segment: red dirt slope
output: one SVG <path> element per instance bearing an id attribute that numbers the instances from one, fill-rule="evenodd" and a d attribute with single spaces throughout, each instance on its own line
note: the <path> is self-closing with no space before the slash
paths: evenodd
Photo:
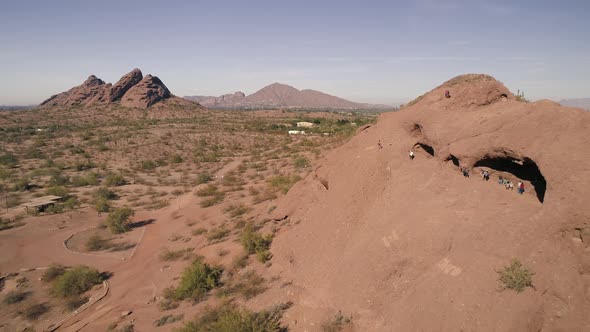
<path id="1" fill-rule="evenodd" d="M 588 135 L 590 114 L 549 102 L 521 103 L 500 83 L 487 75 L 464 75 L 455 78 L 429 92 L 399 112 L 383 114 L 377 124 L 362 131 L 346 144 L 329 154 L 315 173 L 293 187 L 276 210 L 276 217 L 288 215 L 292 229 L 280 232 L 273 243 L 273 271 L 293 284 L 286 293 L 295 303 L 285 320 L 295 331 L 316 330 L 320 322 L 332 317 L 339 310 L 352 317 L 357 331 L 590 331 L 590 205 L 590 177 Z M 515 257 L 534 272 L 534 287 L 520 293 L 510 290 L 499 291 L 498 270 L 507 264 Z M 500 175 L 514 181 L 524 180 L 526 192 L 522 196 L 497 183 Z M 491 171 L 491 181 L 483 181 L 479 175 L 482 168 Z M 460 167 L 470 167 L 472 176 L 468 178 L 461 176 Z M 411 162 L 407 153 L 413 148 L 417 157 Z M 444 90 L 450 90 L 451 98 L 444 98 Z"/>

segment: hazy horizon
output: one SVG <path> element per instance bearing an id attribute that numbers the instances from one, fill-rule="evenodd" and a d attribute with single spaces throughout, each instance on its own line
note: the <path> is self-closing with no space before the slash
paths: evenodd
<path id="1" fill-rule="evenodd" d="M 583 1 L 566 1 L 559 4 L 547 1 L 521 1 L 518 5 L 508 1 L 442 1 L 423 0 L 410 3 L 337 1 L 282 3 L 275 1 L 251 1 L 247 3 L 234 1 L 174 1 L 170 2 L 132 1 L 119 2 L 41 1 L 22 1 L 3 4 L 0 13 L 0 74 L 0 105 L 31 105 L 81 84 L 91 73 L 112 84 L 136 66 L 146 74 L 158 75 L 175 95 L 219 95 L 240 91 L 250 94 L 271 83 L 278 82 L 302 89 L 314 89 L 356 102 L 394 104 L 406 102 L 459 74 L 470 73 L 487 73 L 502 82 L 512 91 L 524 90 L 528 99 L 563 99 L 588 97 L 590 81 L 590 25 L 586 18 L 590 4 Z"/>

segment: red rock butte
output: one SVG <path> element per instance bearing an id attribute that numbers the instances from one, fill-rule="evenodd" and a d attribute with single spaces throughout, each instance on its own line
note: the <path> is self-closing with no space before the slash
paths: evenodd
<path id="1" fill-rule="evenodd" d="M 353 139 L 329 153 L 312 174 L 292 188 L 274 212 L 275 219 L 288 217 L 293 227 L 277 236 L 272 245 L 273 263 L 271 270 L 292 283 L 295 293 L 288 320 L 297 321 L 296 330 L 314 330 L 310 324 L 339 310 L 353 316 L 354 325 L 360 331 L 454 331 L 463 330 L 492 331 L 575 331 L 590 330 L 590 205 L 590 149 L 588 143 L 589 113 L 546 101 L 528 103 L 519 100 L 502 84 L 490 76 L 470 74 L 456 77 L 418 98 L 398 112 L 382 114 L 375 125 L 363 127 Z M 520 293 L 509 290 L 499 291 L 498 270 L 509 264 L 516 257 L 534 272 L 533 286 Z M 514 182 L 522 181 L 526 187 L 523 196 L 499 183 L 499 176 Z M 490 181 L 483 180 L 479 173 L 485 170 L 491 174 Z M 460 169 L 471 169 L 471 177 L 464 177 Z M 415 151 L 416 158 L 410 161 L 409 150 Z"/>
<path id="2" fill-rule="evenodd" d="M 59 94 L 52 96 L 40 104 L 41 108 L 79 106 L 88 107 L 100 105 L 114 105 L 119 104 L 124 107 L 141 108 L 146 108 L 169 99 L 173 99 L 178 103 L 182 103 L 186 104 L 187 102 L 173 95 L 158 77 L 150 75 L 143 77 L 142 71 L 136 68 L 122 77 L 118 82 L 113 85 L 105 82 L 93 75 L 80 85 Z"/>

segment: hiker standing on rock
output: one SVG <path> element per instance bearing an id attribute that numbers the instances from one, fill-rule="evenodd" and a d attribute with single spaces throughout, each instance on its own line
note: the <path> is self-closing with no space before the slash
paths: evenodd
<path id="1" fill-rule="evenodd" d="M 409 155 L 410 160 L 413 160 L 415 157 L 413 150 L 410 150 Z"/>
<path id="2" fill-rule="evenodd" d="M 461 170 L 464 177 L 468 178 L 469 176 L 469 170 L 466 166 L 465 168 L 462 168 Z"/>
<path id="3" fill-rule="evenodd" d="M 524 183 L 521 181 L 519 181 L 517 186 L 518 190 L 519 195 L 520 194 L 523 194 L 525 190 L 524 187 Z"/>

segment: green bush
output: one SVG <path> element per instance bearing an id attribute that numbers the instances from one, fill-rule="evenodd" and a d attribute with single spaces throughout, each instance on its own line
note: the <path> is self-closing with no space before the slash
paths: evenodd
<path id="1" fill-rule="evenodd" d="M 94 285 L 99 284 L 102 282 L 101 274 L 95 269 L 85 266 L 78 266 L 66 271 L 60 276 L 56 278 L 53 287 L 53 291 L 56 296 L 64 298 L 70 298 L 68 297 L 78 296 L 88 290 Z"/>
<path id="2" fill-rule="evenodd" d="M 70 197 L 66 199 L 63 204 L 62 204 L 65 209 L 72 210 L 80 206 L 80 202 L 78 201 L 76 197 Z"/>
<path id="3" fill-rule="evenodd" d="M 270 186 L 276 190 L 281 190 L 285 195 L 293 185 L 301 179 L 302 178 L 297 175 L 277 175 L 279 176 L 272 177 L 269 181 Z"/>
<path id="4" fill-rule="evenodd" d="M 210 230 L 207 234 L 207 238 L 209 242 L 219 242 L 230 234 L 230 230 L 225 228 L 223 226 L 221 227 L 215 228 Z"/>
<path id="5" fill-rule="evenodd" d="M 42 280 L 46 282 L 51 282 L 55 280 L 58 277 L 65 273 L 66 269 L 63 265 L 56 264 L 52 264 L 44 273 L 42 277 Z"/>
<path id="6" fill-rule="evenodd" d="M 198 259 L 196 259 L 190 266 L 185 269 L 181 277 L 180 284 L 175 290 L 174 295 L 175 299 L 180 300 L 191 298 L 195 301 L 198 301 L 204 298 L 208 292 L 218 286 L 222 272 L 222 268 L 218 267 L 213 267 L 205 263 Z"/>
<path id="7" fill-rule="evenodd" d="M 170 158 L 170 162 L 175 164 L 180 163 L 184 162 L 183 161 L 183 158 L 179 155 L 175 155 Z"/>
<path id="8" fill-rule="evenodd" d="M 53 186 L 46 189 L 45 194 L 48 195 L 52 195 L 62 197 L 66 197 L 70 194 L 69 193 L 68 189 L 62 186 Z"/>
<path id="9" fill-rule="evenodd" d="M 532 277 L 534 273 L 530 271 L 517 259 L 513 259 L 510 265 L 505 267 L 501 270 L 496 272 L 499 274 L 499 280 L 502 284 L 501 290 L 506 289 L 511 289 L 515 290 L 519 292 L 523 291 L 526 287 L 534 287 L 532 281 Z"/>
<path id="10" fill-rule="evenodd" d="M 150 160 L 145 160 L 141 162 L 141 166 L 143 170 L 151 170 L 155 169 L 158 165 L 154 161 Z"/>
<path id="11" fill-rule="evenodd" d="M 5 304 L 9 305 L 18 303 L 26 299 L 30 294 L 30 292 L 28 292 L 17 290 L 15 290 L 10 292 L 4 297 L 3 302 Z"/>
<path id="12" fill-rule="evenodd" d="M 58 173 L 51 176 L 51 177 L 49 180 L 49 186 L 63 186 L 67 185 L 70 181 L 68 177 Z"/>
<path id="13" fill-rule="evenodd" d="M 125 179 L 122 175 L 115 173 L 110 173 L 105 179 L 105 184 L 107 187 L 114 186 L 121 186 L 126 184 L 126 180 Z"/>
<path id="14" fill-rule="evenodd" d="M 45 304 L 33 304 L 26 308 L 24 313 L 27 320 L 33 321 L 36 320 L 42 315 L 49 311 L 49 307 Z"/>
<path id="15" fill-rule="evenodd" d="M 304 157 L 299 156 L 295 158 L 294 159 L 294 164 L 295 168 L 299 169 L 309 167 L 310 165 L 310 164 L 309 160 Z"/>
<path id="16" fill-rule="evenodd" d="M 19 192 L 28 191 L 31 187 L 31 186 L 28 179 L 26 178 L 20 178 L 15 181 L 14 187 L 14 191 L 21 191 Z"/>
<path id="17" fill-rule="evenodd" d="M 157 327 L 158 327 L 173 323 L 184 319 L 184 314 L 180 314 L 178 315 L 166 315 L 155 321 L 153 325 Z"/>
<path id="18" fill-rule="evenodd" d="M 271 255 L 269 250 L 272 239 L 272 235 L 270 234 L 264 237 L 254 229 L 254 226 L 250 223 L 244 227 L 240 240 L 241 243 L 248 254 L 257 254 L 257 259 L 261 262 L 265 262 L 271 258 Z"/>
<path id="19" fill-rule="evenodd" d="M 0 156 L 0 164 L 7 167 L 11 168 L 16 166 L 18 163 L 17 157 L 10 153 L 5 153 L 4 155 Z"/>
<path id="20" fill-rule="evenodd" d="M 259 312 L 252 312 L 245 309 L 239 309 L 232 305 L 227 305 L 214 309 L 206 309 L 205 313 L 196 320 L 186 324 L 179 332 L 201 332 L 205 331 L 216 332 L 247 332 L 282 332 L 287 331 L 287 328 L 282 326 L 280 322 L 284 308 L 283 306 L 279 306 L 271 310 L 267 310 Z"/>
<path id="21" fill-rule="evenodd" d="M 94 207 L 99 214 L 109 212 L 111 208 L 110 204 L 109 203 L 106 199 L 102 198 L 99 198 L 94 201 Z"/>
<path id="22" fill-rule="evenodd" d="M 98 176 L 95 172 L 91 172 L 87 174 L 88 175 L 74 177 L 71 182 L 73 186 L 79 187 L 90 186 L 94 186 L 98 184 Z"/>
<path id="23" fill-rule="evenodd" d="M 335 332 L 342 331 L 345 326 L 351 324 L 352 324 L 352 318 L 347 317 L 343 316 L 341 312 L 339 311 L 333 319 L 329 321 L 322 323 L 321 327 L 322 331 L 323 332 Z"/>
<path id="24" fill-rule="evenodd" d="M 176 250 L 171 250 L 168 248 L 164 248 L 160 254 L 160 260 L 165 261 L 171 261 L 181 259 L 187 259 L 192 256 L 193 249 L 188 248 L 184 249 Z"/>
<path id="25" fill-rule="evenodd" d="M 249 212 L 251 209 L 243 204 L 244 203 L 240 203 L 236 204 L 231 204 L 223 210 L 229 214 L 232 218 L 237 217 Z"/>
<path id="26" fill-rule="evenodd" d="M 106 224 L 111 232 L 114 234 L 118 234 L 126 232 L 130 229 L 128 224 L 129 220 L 135 213 L 131 208 L 127 207 L 123 207 L 121 208 L 117 208 L 111 212 L 109 214 L 106 221 Z"/>
<path id="27" fill-rule="evenodd" d="M 95 199 L 113 200 L 118 198 L 117 194 L 111 190 L 105 187 L 101 187 L 94 190 L 92 194 Z"/>
<path id="28" fill-rule="evenodd" d="M 112 246 L 109 244 L 110 240 L 104 239 L 99 235 L 95 234 L 91 236 L 90 236 L 87 241 L 85 245 L 87 251 L 99 251 L 108 249 Z"/>
<path id="29" fill-rule="evenodd" d="M 207 173 L 201 173 L 197 175 L 197 184 L 202 184 L 210 182 L 212 180 L 211 176 Z"/>

